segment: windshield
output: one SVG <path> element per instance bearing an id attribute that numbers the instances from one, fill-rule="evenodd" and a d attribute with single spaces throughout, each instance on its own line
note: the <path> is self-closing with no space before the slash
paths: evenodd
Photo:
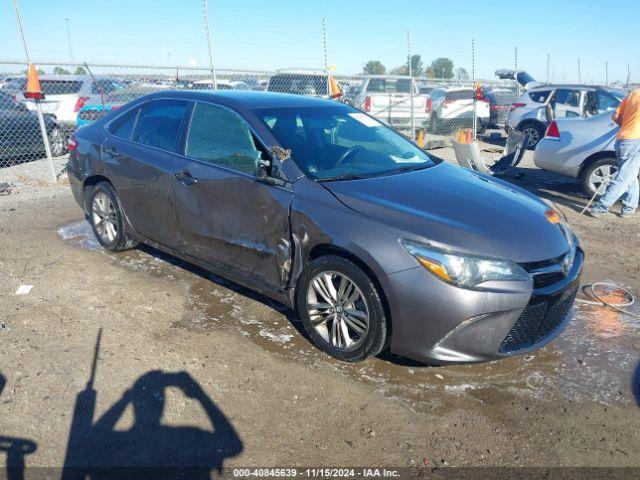
<path id="1" fill-rule="evenodd" d="M 345 106 L 317 107 L 288 108 L 257 110 L 256 114 L 264 121 L 283 148 L 290 149 L 292 158 L 296 163 L 310 178 L 318 180 L 336 180 L 371 177 L 403 171 L 424 168 L 435 165 L 429 156 L 409 141 L 383 124 L 359 111 Z"/>

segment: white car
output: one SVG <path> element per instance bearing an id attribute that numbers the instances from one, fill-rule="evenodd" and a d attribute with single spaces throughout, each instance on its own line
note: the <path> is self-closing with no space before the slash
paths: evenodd
<path id="1" fill-rule="evenodd" d="M 357 92 L 353 96 L 352 104 L 376 118 L 392 127 L 402 130 L 411 129 L 412 123 L 411 115 L 413 102 L 413 126 L 416 130 L 422 127 L 428 120 L 428 112 L 427 107 L 428 95 L 420 93 L 416 80 L 406 76 L 380 75 L 372 75 L 364 78 Z"/>
<path id="2" fill-rule="evenodd" d="M 596 193 L 603 194 L 606 186 L 605 178 L 613 178 L 617 172 L 614 144 L 619 127 L 611 120 L 612 112 L 605 112 L 594 116 L 586 118 L 578 117 L 557 119 L 551 122 L 544 136 L 537 145 L 534 154 L 534 162 L 539 168 L 562 175 L 579 179 L 586 195 L 590 197 Z"/>
<path id="3" fill-rule="evenodd" d="M 429 95 L 427 102 L 427 109 L 429 116 L 427 127 L 432 133 L 449 133 L 457 129 L 472 127 L 475 90 L 470 87 L 449 87 L 434 89 Z M 488 98 L 484 97 L 476 103 L 477 129 L 479 133 L 483 133 L 489 124 L 490 116 L 490 104 Z"/>
<path id="4" fill-rule="evenodd" d="M 222 79 L 216 79 L 216 85 L 218 90 L 251 90 L 250 86 L 244 81 L 233 81 Z M 191 89 L 196 90 L 211 90 L 213 85 L 213 80 L 209 79 L 197 81 L 192 84 Z"/>
<path id="5" fill-rule="evenodd" d="M 59 126 L 68 131 L 73 131 L 76 127 L 77 114 L 85 104 L 101 104 L 101 92 L 107 94 L 124 86 L 117 78 L 97 77 L 95 83 L 90 75 L 41 75 L 39 79 L 42 91 L 45 97 L 41 102 L 43 112 L 54 115 Z M 36 110 L 36 102 L 23 96 L 26 86 L 26 78 L 22 78 L 19 90 L 15 98 L 26 105 L 29 110 Z"/>

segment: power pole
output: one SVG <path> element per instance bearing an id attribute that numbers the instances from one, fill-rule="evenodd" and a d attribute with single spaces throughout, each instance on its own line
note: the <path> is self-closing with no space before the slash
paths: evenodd
<path id="1" fill-rule="evenodd" d="M 518 48 L 517 45 L 514 49 L 514 66 L 515 76 L 517 79 L 518 63 Z M 516 79 L 516 83 L 517 97 L 518 99 L 520 96 L 520 86 L 519 81 L 518 83 Z"/>
<path id="2" fill-rule="evenodd" d="M 69 58 L 71 63 L 75 62 L 74 61 L 74 57 L 71 39 L 70 33 L 69 18 L 65 17 L 66 32 L 68 47 Z"/>
<path id="3" fill-rule="evenodd" d="M 582 83 L 581 82 L 581 71 L 580 58 L 579 56 L 577 60 L 578 76 L 578 84 Z"/>
<path id="4" fill-rule="evenodd" d="M 407 30 L 408 61 L 408 69 L 410 80 L 410 97 L 411 119 L 411 137 L 415 142 L 415 125 L 414 102 L 413 79 L 412 59 L 411 46 L 411 37 L 410 30 Z"/>
<path id="5" fill-rule="evenodd" d="M 548 86 L 550 83 L 550 54 L 547 54 L 547 65 L 546 78 L 546 82 Z"/>
<path id="6" fill-rule="evenodd" d="M 217 90 L 217 82 L 216 73 L 213 62 L 212 45 L 211 37 L 210 32 L 208 10 L 208 0 L 203 0 L 203 9 L 205 25 L 206 35 L 206 39 L 208 47 L 208 56 L 213 90 Z"/>
<path id="7" fill-rule="evenodd" d="M 331 96 L 331 88 L 329 78 L 328 50 L 327 31 L 327 22 L 326 17 L 323 17 L 323 42 L 324 64 L 324 68 L 327 81 L 327 94 L 330 99 Z"/>

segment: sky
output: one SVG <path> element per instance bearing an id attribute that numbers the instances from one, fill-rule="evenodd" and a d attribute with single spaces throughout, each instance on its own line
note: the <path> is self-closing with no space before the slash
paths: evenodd
<path id="1" fill-rule="evenodd" d="M 299 1 L 289 0 L 209 0 L 209 13 L 215 65 L 219 68 L 254 70 L 271 70 L 277 68 L 322 68 L 324 64 L 322 19 L 326 17 L 329 64 L 340 74 L 357 74 L 368 60 L 379 60 L 389 69 L 404 64 L 408 55 L 407 31 L 411 34 L 412 53 L 421 55 L 426 64 L 440 56 L 452 58 L 455 68 L 462 67 L 471 73 L 471 42 L 475 41 L 476 77 L 490 79 L 497 68 L 514 68 L 516 46 L 518 51 L 518 66 L 542 81 L 546 80 L 548 54 L 551 81 L 578 82 L 578 57 L 580 57 L 581 81 L 604 83 L 606 61 L 610 80 L 626 81 L 628 64 L 631 71 L 631 81 L 640 81 L 640 30 L 637 26 L 640 9 L 639 0 L 539 0 L 535 2 L 497 1 L 453 1 L 431 0 L 413 1 L 345 0 Z M 68 61 L 70 57 L 64 18 L 68 19 L 74 61 L 150 65 L 208 65 L 208 59 L 202 0 L 19 0 L 30 55 L 34 61 Z M 12 0 L 0 0 L 0 60 L 25 60 Z"/>

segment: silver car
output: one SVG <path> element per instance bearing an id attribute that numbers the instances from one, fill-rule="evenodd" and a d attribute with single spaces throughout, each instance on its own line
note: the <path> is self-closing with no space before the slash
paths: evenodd
<path id="1" fill-rule="evenodd" d="M 529 135 L 529 147 L 534 149 L 543 136 L 551 120 L 555 118 L 581 118 L 615 110 L 625 95 L 622 91 L 596 86 L 574 85 L 538 85 L 524 92 L 511 106 L 505 125 L 505 130 L 515 129 Z"/>
<path id="2" fill-rule="evenodd" d="M 538 144 L 534 154 L 534 163 L 542 169 L 571 177 L 580 179 L 584 191 L 590 198 L 597 192 L 602 195 L 606 186 L 606 178 L 612 178 L 617 173 L 615 153 L 614 149 L 615 137 L 619 128 L 613 121 L 611 117 L 611 112 L 606 112 L 595 116 L 584 119 L 579 117 L 558 119 L 551 123 L 545 135 Z"/>

